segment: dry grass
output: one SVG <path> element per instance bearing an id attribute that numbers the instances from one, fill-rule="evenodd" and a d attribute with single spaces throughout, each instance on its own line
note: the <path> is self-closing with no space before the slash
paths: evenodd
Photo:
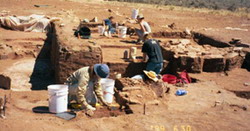
<path id="1" fill-rule="evenodd" d="M 243 17 L 250 18 L 250 12 L 249 14 L 250 9 L 242 8 L 241 8 L 234 12 L 227 10 L 216 10 L 204 8 L 191 8 L 178 6 L 168 5 L 160 5 L 152 4 L 136 3 L 122 2 L 112 1 L 94 0 L 64 0 L 66 1 L 70 1 L 83 3 L 87 2 L 92 3 L 99 3 L 109 5 L 120 6 L 136 8 L 154 8 L 166 10 L 175 11 L 188 11 L 192 12 L 205 13 L 217 15 L 228 16 L 228 15 L 233 16 Z"/>
<path id="2" fill-rule="evenodd" d="M 238 10 L 234 12 L 227 10 L 216 10 L 204 8 L 191 8 L 178 6 L 168 5 L 164 6 L 166 5 L 147 4 L 139 3 L 134 3 L 122 2 L 110 1 L 108 2 L 100 2 L 103 4 L 111 4 L 116 6 L 120 6 L 136 8 L 154 8 L 166 10 L 177 11 L 188 11 L 192 12 L 205 13 L 219 15 L 226 16 L 230 15 L 232 16 L 245 17 L 250 18 L 250 16 L 249 9 L 244 8 L 238 9 Z"/>

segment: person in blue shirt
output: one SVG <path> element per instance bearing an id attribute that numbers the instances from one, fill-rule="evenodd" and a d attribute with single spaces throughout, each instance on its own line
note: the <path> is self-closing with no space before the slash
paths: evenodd
<path id="1" fill-rule="evenodd" d="M 105 28 L 104 35 L 112 33 L 110 34 L 112 34 L 116 32 L 116 28 L 114 26 L 114 20 L 113 22 L 114 18 L 115 17 L 111 16 L 107 19 L 104 19 L 103 22 L 104 30 Z"/>

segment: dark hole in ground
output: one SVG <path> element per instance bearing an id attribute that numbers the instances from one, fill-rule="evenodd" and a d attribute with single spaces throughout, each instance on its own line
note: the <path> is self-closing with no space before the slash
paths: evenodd
<path id="1" fill-rule="evenodd" d="M 231 92 L 235 93 L 237 97 L 248 99 L 250 99 L 250 91 L 231 91 Z"/>

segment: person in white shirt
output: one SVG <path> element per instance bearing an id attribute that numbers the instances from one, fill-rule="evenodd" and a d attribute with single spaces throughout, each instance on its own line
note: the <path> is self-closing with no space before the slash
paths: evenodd
<path id="1" fill-rule="evenodd" d="M 137 43 L 140 43 L 142 40 L 144 43 L 144 35 L 146 34 L 150 34 L 151 32 L 151 28 L 149 24 L 144 20 L 144 16 L 142 15 L 138 15 L 137 18 L 137 20 L 140 26 L 140 29 L 135 29 L 136 33 L 137 34 L 139 38 L 138 37 Z"/>

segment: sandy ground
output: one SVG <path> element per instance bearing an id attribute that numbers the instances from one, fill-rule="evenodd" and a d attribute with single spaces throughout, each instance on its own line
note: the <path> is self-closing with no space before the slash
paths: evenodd
<path id="1" fill-rule="evenodd" d="M 146 109 L 146 115 L 142 114 L 143 105 L 137 107 L 138 111 L 133 114 L 114 117 L 107 117 L 91 119 L 80 113 L 75 119 L 68 121 L 58 118 L 54 114 L 44 113 L 33 113 L 33 108 L 41 106 L 48 106 L 48 93 L 46 90 L 36 91 L 30 91 L 31 87 L 29 81 L 29 77 L 32 72 L 35 58 L 30 57 L 37 54 L 28 54 L 14 60 L 0 60 L 0 73 L 11 74 L 14 84 L 12 90 L 4 90 L 0 89 L 0 96 L 7 95 L 8 99 L 6 117 L 6 119 L 0 119 L 0 124 L 1 130 L 7 131 L 20 130 L 150 130 L 161 131 L 165 130 L 184 131 L 209 131 L 213 130 L 234 131 L 245 131 L 249 130 L 250 105 L 249 96 L 248 99 L 237 97 L 232 91 L 250 92 L 250 86 L 244 86 L 244 82 L 250 82 L 250 73 L 243 69 L 238 69 L 228 72 L 228 76 L 222 73 L 212 73 L 190 74 L 191 76 L 200 80 L 199 82 L 188 85 L 184 87 L 189 93 L 184 96 L 174 96 L 177 87 L 169 85 L 171 91 L 163 97 L 158 99 L 161 103 L 158 105 L 149 105 Z M 97 17 L 101 20 L 109 16 L 107 9 L 111 9 L 118 12 L 122 16 L 115 16 L 117 21 L 122 21 L 126 16 L 130 16 L 132 8 L 139 6 L 132 4 L 102 2 L 85 2 L 62 0 L 48 0 L 44 1 L 34 0 L 1 0 L 0 10 L 7 10 L 14 15 L 29 15 L 33 13 L 44 14 L 51 16 L 61 17 L 69 29 L 76 27 L 80 19 Z M 140 5 L 141 11 L 148 21 L 152 23 L 153 32 L 163 30 L 165 26 L 174 22 L 181 29 L 188 28 L 210 34 L 223 40 L 228 41 L 233 37 L 240 37 L 244 43 L 250 43 L 249 31 L 240 31 L 226 30 L 225 27 L 233 27 L 244 28 L 250 30 L 250 26 L 244 26 L 250 24 L 250 20 L 248 18 L 232 16 L 221 16 L 217 14 L 212 14 L 187 11 L 173 11 L 162 8 L 154 8 Z M 0 28 L 0 43 L 9 44 L 16 47 L 30 52 L 30 49 L 24 46 L 19 46 L 23 44 L 27 46 L 30 42 L 35 48 L 43 44 L 46 37 L 44 33 L 23 32 L 7 30 Z M 112 54 L 106 54 L 105 61 L 120 61 L 120 59 L 112 59 L 112 55 L 122 55 L 120 49 L 116 50 L 112 48 L 104 48 L 104 50 L 115 52 Z M 100 44 L 103 41 L 111 45 L 115 45 L 118 38 L 113 39 L 97 40 Z M 47 7 L 34 8 L 34 4 L 51 5 Z M 32 50 L 34 48 L 29 46 Z"/>

